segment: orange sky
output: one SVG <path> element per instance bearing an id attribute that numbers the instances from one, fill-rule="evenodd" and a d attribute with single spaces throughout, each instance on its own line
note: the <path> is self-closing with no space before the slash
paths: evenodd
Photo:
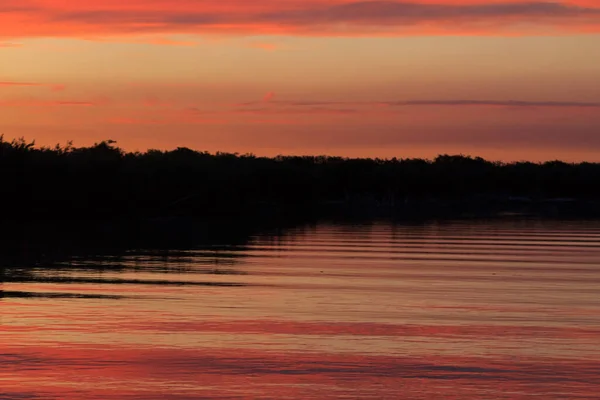
<path id="1" fill-rule="evenodd" d="M 600 21 L 600 3 L 596 0 L 529 1 L 515 0 L 424 0 L 402 1 L 301 0 L 168 0 L 150 0 L 75 2 L 68 0 L 3 0 L 0 11 L 0 132 L 7 137 L 24 136 L 45 145 L 72 140 L 79 146 L 110 138 L 130 150 L 184 146 L 211 151 L 235 151 L 271 155 L 281 153 L 322 153 L 355 156 L 433 156 L 439 153 L 466 153 L 504 160 L 553 158 L 600 161 Z"/>

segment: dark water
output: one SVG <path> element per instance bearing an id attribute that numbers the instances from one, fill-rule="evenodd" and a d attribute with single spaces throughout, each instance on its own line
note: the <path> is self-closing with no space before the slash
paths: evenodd
<path id="1" fill-rule="evenodd" d="M 193 249 L 137 250 L 111 255 L 77 257 L 34 268 L 4 268 L 0 302 L 0 399 L 313 399 L 600 399 L 600 226 L 595 222 L 493 220 L 413 225 L 378 223 L 365 225 L 323 224 L 298 228 L 279 234 L 255 234 L 242 244 L 200 244 Z"/>

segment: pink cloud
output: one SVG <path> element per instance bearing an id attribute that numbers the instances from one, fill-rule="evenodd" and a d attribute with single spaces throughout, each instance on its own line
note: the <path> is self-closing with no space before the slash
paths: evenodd
<path id="1" fill-rule="evenodd" d="M 55 101 L 50 103 L 55 105 L 62 106 L 92 106 L 97 105 L 93 102 L 87 101 Z"/>
<path id="2" fill-rule="evenodd" d="M 45 87 L 49 88 L 52 92 L 60 92 L 66 90 L 66 85 L 62 84 L 52 84 L 33 82 L 6 81 L 0 82 L 0 87 Z"/>
<path id="3" fill-rule="evenodd" d="M 275 93 L 273 92 L 268 92 L 263 98 L 263 102 L 269 102 L 275 97 Z"/>
<path id="4" fill-rule="evenodd" d="M 290 0 L 286 1 L 260 0 L 224 0 L 217 2 L 206 0 L 160 0 L 127 2 L 112 0 L 101 0 L 75 3 L 62 0 L 21 0 L 12 7 L 6 6 L 0 16 L 0 37 L 65 37 L 95 38 L 147 34 L 200 34 L 211 33 L 264 35 L 273 34 L 339 36 L 375 36 L 417 34 L 490 34 L 494 35 L 583 33 L 600 32 L 600 4 L 595 0 L 534 1 L 530 0 L 381 0 L 377 1 L 353 0 Z M 158 39 L 158 44 L 179 44 L 168 39 Z"/>
<path id="5" fill-rule="evenodd" d="M 143 41 L 143 43 L 152 44 L 152 45 L 169 46 L 179 46 L 190 47 L 197 46 L 199 42 L 190 41 L 186 41 L 174 40 L 166 38 L 154 38 L 152 39 L 148 39 Z"/>
<path id="6" fill-rule="evenodd" d="M 60 106 L 71 107 L 75 106 L 78 107 L 86 107 L 95 106 L 99 104 L 93 101 L 59 100 L 50 100 L 28 99 L 21 99 L 19 100 L 0 100 L 0 106 L 5 107 L 62 107 Z"/>
<path id="7" fill-rule="evenodd" d="M 107 119 L 106 122 L 112 125 L 161 125 L 165 126 L 178 125 L 211 124 L 224 124 L 228 122 L 226 120 L 212 119 L 194 117 L 182 118 L 179 119 L 169 118 L 134 117 L 116 117 Z"/>
<path id="8" fill-rule="evenodd" d="M 172 105 L 169 101 L 165 101 L 154 96 L 146 96 L 143 100 L 143 105 L 147 107 L 167 107 Z"/>
<path id="9" fill-rule="evenodd" d="M 66 90 L 66 85 L 60 84 L 56 84 L 58 85 L 53 85 L 51 88 L 52 91 L 56 92 L 60 92 Z"/>
<path id="10" fill-rule="evenodd" d="M 0 87 L 15 86 L 29 87 L 36 86 L 44 86 L 46 85 L 42 83 L 28 82 L 19 82 L 5 81 L 1 81 L 0 83 Z"/>
<path id="11" fill-rule="evenodd" d="M 360 110 L 349 108 L 312 107 L 304 107 L 302 108 L 261 108 L 241 109 L 235 110 L 231 113 L 238 115 L 345 115 L 358 113 Z"/>
<path id="12" fill-rule="evenodd" d="M 425 100 L 408 100 L 386 101 L 370 101 L 364 102 L 344 101 L 300 100 L 296 101 L 278 100 L 269 102 L 272 107 L 310 107 L 355 106 L 355 107 L 364 106 L 383 108 L 396 107 L 497 107 L 520 108 L 600 108 L 600 102 L 549 101 L 495 100 L 462 99 L 452 100 L 427 99 Z M 251 102 L 241 103 L 236 106 L 240 107 L 247 107 L 258 106 L 267 101 L 265 96 L 264 102 Z"/>
<path id="13" fill-rule="evenodd" d="M 109 118 L 106 122 L 110 124 L 121 125 L 161 125 L 168 124 L 170 121 L 166 121 L 157 119 L 146 119 L 127 117 L 117 117 L 113 118 Z"/>

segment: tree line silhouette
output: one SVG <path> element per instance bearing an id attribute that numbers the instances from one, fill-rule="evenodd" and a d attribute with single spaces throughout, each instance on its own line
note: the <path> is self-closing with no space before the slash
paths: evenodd
<path id="1" fill-rule="evenodd" d="M 200 152 L 181 147 L 171 151 L 151 150 L 144 152 L 126 152 L 109 139 L 88 147 L 75 147 L 70 143 L 53 147 L 39 147 L 23 138 L 7 141 L 0 136 L 0 202 L 6 219 L 46 218 L 55 219 L 83 218 L 159 217 L 177 215 L 196 215 L 229 216 L 266 213 L 282 210 L 293 212 L 310 209 L 349 209 L 357 211 L 457 208 L 478 208 L 501 204 L 563 204 L 577 202 L 577 208 L 596 209 L 595 204 L 600 198 L 600 163 L 531 162 L 491 162 L 478 157 L 459 155 L 440 155 L 432 160 L 408 158 L 349 158 L 325 156 L 292 156 L 260 157 L 250 154 Z"/>

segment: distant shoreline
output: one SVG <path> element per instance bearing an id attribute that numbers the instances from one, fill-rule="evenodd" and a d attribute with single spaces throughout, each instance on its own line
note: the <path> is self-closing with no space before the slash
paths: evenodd
<path id="1" fill-rule="evenodd" d="M 565 215 L 583 217 L 600 215 L 600 163 L 531 162 L 501 163 L 463 155 L 441 155 L 432 160 L 414 159 L 356 159 L 321 156 L 279 156 L 273 158 L 224 153 L 213 154 L 181 148 L 171 151 L 150 150 L 143 153 L 125 152 L 109 140 L 90 147 L 57 146 L 53 148 L 39 148 L 23 139 L 7 142 L 0 139 L 0 169 L 2 176 L 0 199 L 5 221 L 48 220 L 121 220 L 144 221 L 163 218 L 190 217 L 233 219 L 262 219 L 330 215 L 401 218 L 432 216 L 488 215 L 507 213 L 545 217 Z"/>

